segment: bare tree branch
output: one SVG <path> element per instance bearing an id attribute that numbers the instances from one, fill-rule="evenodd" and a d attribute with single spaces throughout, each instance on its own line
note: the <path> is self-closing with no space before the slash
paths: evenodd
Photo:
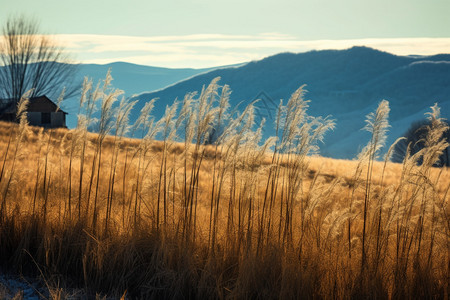
<path id="1" fill-rule="evenodd" d="M 32 90 L 32 97 L 39 96 L 44 94 L 51 98 L 56 98 L 65 87 L 66 89 L 66 96 L 70 97 L 76 92 L 80 85 L 74 82 L 74 80 L 78 65 L 73 63 L 63 47 L 57 44 L 51 37 L 41 34 L 39 28 L 37 21 L 23 16 L 16 16 L 8 19 L 2 30 L 2 36 L 0 39 L 0 98 L 6 99 L 17 102 L 26 91 Z"/>

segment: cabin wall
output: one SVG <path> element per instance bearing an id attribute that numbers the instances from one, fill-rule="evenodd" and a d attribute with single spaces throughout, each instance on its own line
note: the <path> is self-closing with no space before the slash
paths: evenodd
<path id="1" fill-rule="evenodd" d="M 52 112 L 51 115 L 51 126 L 52 128 L 59 127 L 66 127 L 65 120 L 65 114 L 62 112 Z"/>
<path id="2" fill-rule="evenodd" d="M 37 126 L 41 126 L 47 128 L 53 128 L 66 127 L 65 120 L 65 116 L 63 112 L 53 112 L 49 113 L 50 115 L 50 123 L 43 123 L 43 113 L 39 112 L 28 112 L 27 115 L 29 125 Z"/>
<path id="3" fill-rule="evenodd" d="M 30 125 L 37 126 L 41 126 L 41 113 L 39 112 L 27 112 L 27 117 L 29 124 Z"/>

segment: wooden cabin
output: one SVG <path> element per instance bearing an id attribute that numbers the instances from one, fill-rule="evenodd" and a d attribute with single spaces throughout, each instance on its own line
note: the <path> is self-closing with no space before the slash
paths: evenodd
<path id="1" fill-rule="evenodd" d="M 27 118 L 30 125 L 35 126 L 40 126 L 46 128 L 55 128 L 66 127 L 66 115 L 67 113 L 60 109 L 57 109 L 57 105 L 46 96 L 42 96 L 34 97 L 29 99 L 29 104 L 27 110 Z M 17 122 L 16 117 L 17 107 L 15 101 L 0 100 L 0 120 L 3 121 Z"/>

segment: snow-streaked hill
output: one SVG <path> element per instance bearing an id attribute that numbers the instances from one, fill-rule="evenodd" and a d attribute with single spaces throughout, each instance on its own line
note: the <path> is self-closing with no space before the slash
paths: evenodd
<path id="1" fill-rule="evenodd" d="M 335 50 L 313 51 L 299 54 L 283 53 L 237 67 L 214 70 L 193 77 L 158 91 L 138 95 L 134 98 L 139 100 L 134 118 L 146 102 L 153 98 L 159 98 L 154 111 L 155 117 L 161 117 L 167 104 L 171 104 L 176 98 L 181 99 L 187 92 L 200 91 L 203 85 L 207 85 L 213 78 L 220 76 L 222 85 L 227 84 L 232 88 L 231 101 L 232 105 L 236 105 L 242 101 L 242 107 L 259 97 L 264 101 L 278 104 L 280 99 L 287 99 L 301 85 L 306 83 L 308 92 L 305 97 L 311 100 L 309 114 L 316 116 L 324 116 L 331 115 L 337 124 L 336 129 L 325 136 L 325 143 L 321 148 L 321 155 L 337 158 L 353 158 L 368 141 L 369 134 L 360 130 L 365 124 L 365 116 L 376 108 L 377 104 L 383 99 L 389 100 L 391 106 L 389 139 L 388 143 L 392 142 L 404 132 L 413 121 L 423 118 L 423 114 L 436 102 L 440 105 L 442 114 L 446 118 L 450 118 L 450 54 L 444 54 L 424 57 L 420 56 L 398 56 L 364 47 L 354 47 L 347 50 Z M 268 120 L 265 132 L 266 136 L 273 134 L 271 120 Z"/>

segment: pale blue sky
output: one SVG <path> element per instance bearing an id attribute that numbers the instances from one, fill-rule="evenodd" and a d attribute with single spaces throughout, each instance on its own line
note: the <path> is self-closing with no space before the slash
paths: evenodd
<path id="1" fill-rule="evenodd" d="M 45 31 L 54 34 L 67 34 L 63 38 L 82 61 L 95 62 L 106 62 L 118 60 L 172 67 L 182 66 L 201 67 L 245 61 L 284 51 L 300 52 L 314 48 L 300 43 L 321 40 L 320 48 L 326 48 L 327 42 L 332 49 L 338 40 L 347 40 L 345 47 L 362 43 L 361 39 L 375 39 L 381 47 L 385 44 L 381 39 L 388 39 L 387 44 L 394 42 L 397 47 L 403 42 L 404 51 L 397 54 L 426 54 L 434 52 L 450 52 L 449 39 L 439 39 L 439 47 L 431 49 L 430 42 L 410 38 L 450 38 L 450 0 L 302 0 L 257 0 L 243 1 L 193 0 L 189 1 L 175 0 L 156 1 L 132 0 L 110 0 L 106 1 L 90 0 L 69 1 L 65 0 L 0 0 L 0 20 L 1 24 L 10 14 L 24 14 L 36 17 Z M 128 36 L 142 37 L 132 40 L 136 48 L 119 49 Z M 416 48 L 405 49 L 414 41 Z M 103 48 L 97 45 L 101 39 Z M 390 51 L 389 47 L 383 50 Z"/>

